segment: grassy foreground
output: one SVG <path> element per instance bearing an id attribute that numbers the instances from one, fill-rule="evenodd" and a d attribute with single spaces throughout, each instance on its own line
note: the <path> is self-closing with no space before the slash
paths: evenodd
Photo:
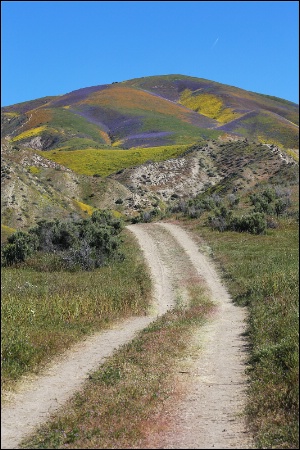
<path id="1" fill-rule="evenodd" d="M 151 286 L 150 277 L 139 250 L 129 233 L 124 231 L 123 236 L 124 241 L 122 250 L 126 256 L 126 261 L 122 263 L 116 263 L 93 271 L 67 272 L 62 271 L 52 272 L 43 271 L 43 259 L 39 260 L 40 272 L 30 268 L 30 261 L 26 264 L 26 268 L 2 268 L 2 288 L 1 311 L 2 335 L 2 375 L 1 380 L 3 388 L 8 388 L 24 374 L 37 369 L 39 365 L 49 360 L 51 356 L 65 349 L 88 333 L 106 328 L 114 320 L 125 317 L 143 314 L 147 309 L 150 298 Z"/>
<path id="2" fill-rule="evenodd" d="M 214 259 L 221 269 L 227 286 L 234 300 L 240 304 L 247 305 L 249 312 L 248 334 L 251 346 L 248 368 L 250 380 L 247 414 L 256 439 L 255 448 L 279 448 L 285 449 L 298 448 L 299 388 L 298 376 L 299 370 L 298 327 L 298 224 L 282 218 L 279 228 L 268 230 L 265 235 L 253 235 L 246 233 L 212 231 L 195 220 L 181 223 L 205 239 L 212 250 Z M 189 350 L 189 339 L 195 327 L 203 322 L 212 309 L 201 288 L 190 283 L 193 302 L 188 310 L 178 308 L 168 313 L 141 333 L 138 337 L 115 353 L 91 378 L 85 389 L 70 401 L 60 416 L 41 428 L 33 438 L 23 443 L 22 448 L 134 448 L 140 448 L 147 430 L 162 407 L 165 399 L 173 395 L 174 371 L 179 359 Z M 135 267 L 140 267 L 135 272 L 137 278 L 135 286 L 143 286 L 145 267 L 127 265 L 126 272 L 120 275 L 120 287 L 127 278 L 132 285 L 131 270 Z M 146 293 L 150 293 L 147 278 L 141 298 L 140 311 L 146 307 Z M 7 292 L 12 295 L 12 278 L 9 278 Z M 93 289 L 91 280 L 84 295 Z M 78 328 L 88 326 L 85 320 Z M 19 303 L 26 297 L 19 295 Z M 3 275 L 14 274 L 13 270 Z M 11 314 L 10 318 L 13 324 L 14 318 Z"/>
<path id="3" fill-rule="evenodd" d="M 247 409 L 248 417 L 256 438 L 256 448 L 271 448 L 290 449 L 299 447 L 299 303 L 299 235 L 298 224 L 283 219 L 278 229 L 268 230 L 266 235 L 253 236 L 247 233 L 225 232 L 215 232 L 194 224 L 192 228 L 208 242 L 223 273 L 225 282 L 234 300 L 239 304 L 247 305 L 249 312 L 249 325 L 250 357 L 248 369 L 250 377 L 249 399 Z"/>

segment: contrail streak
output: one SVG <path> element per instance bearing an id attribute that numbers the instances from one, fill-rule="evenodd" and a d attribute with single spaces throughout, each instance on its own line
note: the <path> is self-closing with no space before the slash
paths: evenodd
<path id="1" fill-rule="evenodd" d="M 212 46 L 211 49 L 213 49 L 217 43 L 219 39 L 218 37 Z"/>

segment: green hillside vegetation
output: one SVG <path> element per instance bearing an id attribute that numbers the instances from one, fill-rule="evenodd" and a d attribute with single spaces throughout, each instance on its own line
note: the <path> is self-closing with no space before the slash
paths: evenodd
<path id="1" fill-rule="evenodd" d="M 162 161 L 168 159 L 177 157 L 184 153 L 187 148 L 187 145 L 174 145 L 173 146 L 146 148 L 134 148 L 129 150 L 115 149 L 110 149 L 102 150 L 92 149 L 69 151 L 62 149 L 41 152 L 42 155 L 50 159 L 71 169 L 78 174 L 93 175 L 97 174 L 103 178 L 127 167 L 137 166 L 144 163 L 149 160 L 154 161 Z"/>
<path id="2" fill-rule="evenodd" d="M 282 120 L 282 119 L 267 111 L 262 111 L 261 113 L 253 114 L 250 116 L 246 115 L 229 124 L 218 128 L 221 130 L 226 130 L 231 133 L 238 133 L 240 136 L 244 136 L 250 139 L 255 136 L 259 142 L 273 144 L 287 148 L 297 149 L 299 146 L 299 128 L 292 124 Z"/>
<path id="3" fill-rule="evenodd" d="M 224 135 L 224 132 L 207 128 L 200 128 L 193 125 L 187 122 L 180 121 L 173 117 L 167 116 L 163 116 L 159 114 L 155 113 L 150 113 L 144 116 L 144 122 L 141 131 L 145 132 L 150 129 L 154 129 L 160 131 L 168 130 L 172 131 L 172 136 L 168 137 L 168 140 L 173 144 L 191 144 L 202 139 L 216 139 L 219 137 Z"/>
<path id="4" fill-rule="evenodd" d="M 3 224 L 1 224 L 1 245 L 7 241 L 8 237 L 16 231 L 16 229 L 15 228 L 9 227 Z"/>
<path id="5" fill-rule="evenodd" d="M 28 129 L 24 131 L 12 138 L 12 142 L 21 141 L 28 141 L 29 138 L 38 135 L 44 138 L 50 139 L 52 148 L 62 144 L 67 147 L 74 149 L 75 148 L 83 148 L 91 145 L 100 147 L 107 144 L 102 135 L 103 131 L 93 124 L 89 122 L 84 118 L 72 113 L 66 109 L 53 108 L 46 110 L 39 110 L 35 112 L 35 121 L 41 120 L 40 125 L 34 128 L 28 128 L 33 122 L 30 118 L 27 127 Z M 43 120 L 47 112 L 46 121 Z"/>

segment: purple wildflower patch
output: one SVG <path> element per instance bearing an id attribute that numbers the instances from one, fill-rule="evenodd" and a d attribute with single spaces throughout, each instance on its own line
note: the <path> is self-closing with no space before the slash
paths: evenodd
<path id="1" fill-rule="evenodd" d="M 155 147 L 174 144 L 173 139 L 170 137 L 175 134 L 172 132 L 156 132 L 158 133 L 152 132 L 154 133 L 141 133 L 143 134 L 129 136 L 123 141 L 122 148 L 127 149 L 134 147 Z"/>
<path id="2" fill-rule="evenodd" d="M 218 121 L 214 119 L 207 117 L 199 113 L 195 112 L 191 112 L 188 117 L 189 117 L 189 123 L 191 123 L 191 124 L 201 128 L 214 128 L 218 125 Z"/>
<path id="3" fill-rule="evenodd" d="M 53 107 L 58 107 L 71 105 L 79 102 L 84 100 L 90 95 L 95 92 L 97 92 L 101 91 L 105 89 L 111 85 L 105 84 L 107 85 L 101 85 L 84 88 L 77 90 L 75 90 L 60 97 L 52 102 L 50 106 Z"/>
<path id="4" fill-rule="evenodd" d="M 138 134 L 143 124 L 142 117 L 125 115 L 115 110 L 109 108 L 98 106 L 82 105 L 78 108 L 72 110 L 72 112 L 82 116 L 87 120 L 101 127 L 104 131 L 108 132 L 113 136 L 115 140 L 121 139 L 128 136 L 128 134 Z"/>
<path id="5" fill-rule="evenodd" d="M 131 135 L 126 138 L 127 139 L 136 139 L 153 138 L 160 137 L 170 135 L 174 133 L 170 132 L 160 131 L 162 132 L 146 132 L 134 135 Z"/>
<path id="6" fill-rule="evenodd" d="M 42 106 L 47 104 L 47 103 L 53 99 L 54 99 L 58 98 L 56 97 L 50 96 L 52 97 L 45 97 L 38 99 L 25 102 L 5 107 L 2 107 L 1 110 L 3 113 L 8 112 L 16 112 L 20 114 L 25 114 L 26 112 Z"/>

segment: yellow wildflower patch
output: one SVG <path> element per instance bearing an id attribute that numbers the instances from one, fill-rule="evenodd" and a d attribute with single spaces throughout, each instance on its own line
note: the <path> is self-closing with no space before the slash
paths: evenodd
<path id="1" fill-rule="evenodd" d="M 207 93 L 201 93 L 197 95 L 193 95 L 192 91 L 185 89 L 181 95 L 180 99 L 180 103 L 185 106 L 201 114 L 206 116 L 217 120 L 221 123 L 227 123 L 239 117 L 239 115 L 229 108 L 225 108 L 223 102 L 220 98 L 215 95 Z"/>
<path id="2" fill-rule="evenodd" d="M 91 148 L 83 150 L 65 151 L 61 149 L 57 149 L 48 151 L 38 152 L 39 154 L 64 166 L 69 168 L 78 174 L 91 175 L 98 175 L 105 177 L 121 169 L 142 164 L 149 160 L 156 161 L 163 161 L 171 158 L 175 158 L 182 154 L 187 149 L 187 145 L 174 145 L 167 146 L 144 148 L 135 147 L 128 150 L 114 149 L 93 149 Z"/>
<path id="3" fill-rule="evenodd" d="M 11 234 L 15 232 L 17 230 L 14 228 L 10 227 L 3 224 L 1 224 L 1 230 L 7 233 Z"/>
<path id="4" fill-rule="evenodd" d="M 35 166 L 29 166 L 28 171 L 29 169 L 29 172 L 33 174 L 37 174 L 40 173 L 40 168 L 39 168 Z"/>
<path id="5" fill-rule="evenodd" d="M 27 131 L 23 132 L 17 136 L 13 138 L 12 139 L 13 142 L 27 138 L 29 138 L 38 135 L 48 127 L 44 126 L 39 126 L 41 127 L 34 128 Z"/>
<path id="6" fill-rule="evenodd" d="M 91 216 L 94 211 L 96 209 L 91 206 L 79 201 L 75 200 L 74 201 L 74 202 L 82 211 L 87 212 Z"/>

